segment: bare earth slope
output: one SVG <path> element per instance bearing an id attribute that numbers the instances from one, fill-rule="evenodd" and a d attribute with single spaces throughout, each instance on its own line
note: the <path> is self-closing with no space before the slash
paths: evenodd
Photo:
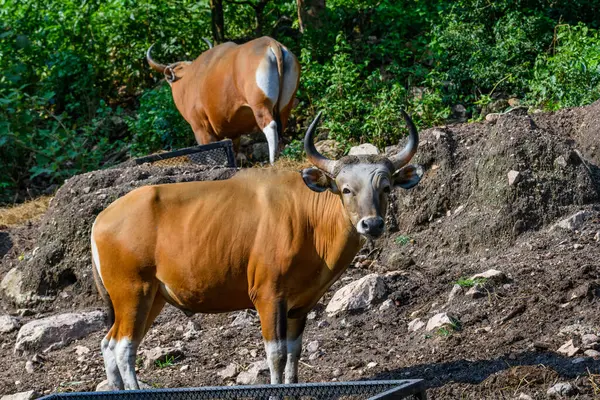
<path id="1" fill-rule="evenodd" d="M 300 372 L 301 381 L 423 378 L 427 381 L 429 398 L 518 398 L 522 392 L 534 398 L 546 398 L 546 391 L 557 382 L 570 382 L 574 398 L 600 397 L 600 361 L 584 354 L 583 334 L 600 334 L 600 142 L 600 101 L 587 107 L 529 115 L 519 109 L 499 117 L 495 123 L 460 124 L 423 131 L 417 161 L 427 168 L 422 183 L 410 191 L 396 192 L 389 219 L 390 233 L 365 248 L 351 267 L 322 299 L 308 323 L 303 343 L 317 341 L 303 357 Z M 145 166 L 88 173 L 72 178 L 61 188 L 40 225 L 14 228 L 1 236 L 0 248 L 10 248 L 0 263 L 0 279 L 11 270 L 21 274 L 20 300 L 2 293 L 2 314 L 20 315 L 20 323 L 63 312 L 103 309 L 90 279 L 89 229 L 95 215 L 113 200 L 139 185 L 187 180 L 227 179 L 236 171 L 224 169 L 189 168 L 153 168 Z M 166 387 L 232 384 L 236 378 L 222 378 L 216 373 L 235 362 L 240 370 L 265 357 L 257 318 L 250 316 L 246 325 L 231 326 L 233 315 L 196 315 L 191 318 L 167 306 L 142 344 L 142 349 L 181 345 L 184 355 L 165 368 L 139 365 L 139 378 L 155 386 Z M 35 389 L 41 392 L 93 390 L 104 377 L 99 345 L 103 332 L 96 332 L 59 350 L 46 352 L 25 370 L 25 363 L 34 357 L 14 355 L 15 331 L 1 337 L 0 354 L 10 368 L 0 369 L 0 394 Z M 367 310 L 329 317 L 324 310 L 336 289 L 369 273 L 379 273 L 386 284 L 386 295 Z M 482 283 L 478 293 L 467 293 L 468 287 L 452 287 L 460 279 L 491 269 L 499 270 L 505 276 Z M 425 323 L 436 314 L 445 312 L 455 318 L 455 324 L 442 329 L 409 331 L 408 324 L 418 318 Z M 583 210 L 582 217 L 572 229 L 554 228 L 555 223 Z M 556 352 L 570 338 L 579 350 L 571 356 Z M 74 353 L 77 345 L 91 349 L 83 358 Z M 460 281 L 467 286 L 473 281 Z"/>

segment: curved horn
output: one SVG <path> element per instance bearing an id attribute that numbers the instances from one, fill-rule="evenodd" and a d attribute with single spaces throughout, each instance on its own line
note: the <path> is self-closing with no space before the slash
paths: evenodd
<path id="1" fill-rule="evenodd" d="M 406 165 L 411 160 L 415 153 L 416 153 L 419 141 L 417 130 L 412 120 L 402 108 L 401 110 L 400 110 L 402 114 L 408 127 L 409 135 L 408 141 L 406 145 L 403 150 L 394 156 L 390 157 L 389 159 L 393 164 L 396 170 L 397 170 Z"/>
<path id="2" fill-rule="evenodd" d="M 152 69 L 163 74 L 167 66 L 156 62 L 151 58 L 151 51 L 154 45 L 153 43 L 147 51 L 146 56 L 147 61 Z"/>
<path id="3" fill-rule="evenodd" d="M 306 133 L 304 140 L 304 146 L 307 157 L 310 162 L 318 168 L 327 173 L 333 174 L 336 162 L 335 160 L 331 160 L 325 157 L 318 152 L 314 144 L 314 134 L 322 113 L 322 111 L 317 114 L 317 115 L 313 121 L 310 125 Z"/>
<path id="4" fill-rule="evenodd" d="M 209 47 L 209 49 L 212 49 L 213 48 L 213 44 L 206 38 L 202 37 L 202 39 L 206 42 Z"/>

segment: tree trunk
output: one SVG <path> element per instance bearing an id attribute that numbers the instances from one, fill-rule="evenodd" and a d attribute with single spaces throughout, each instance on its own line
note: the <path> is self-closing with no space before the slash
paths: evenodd
<path id="1" fill-rule="evenodd" d="M 214 44 L 216 45 L 224 42 L 224 27 L 223 4 L 223 0 L 210 0 L 211 13 L 212 25 L 212 29 Z"/>
<path id="2" fill-rule="evenodd" d="M 326 0 L 297 0 L 298 17 L 299 23 L 300 32 L 303 33 L 306 29 L 316 28 L 318 29 L 322 26 L 321 15 L 324 11 L 326 7 Z"/>

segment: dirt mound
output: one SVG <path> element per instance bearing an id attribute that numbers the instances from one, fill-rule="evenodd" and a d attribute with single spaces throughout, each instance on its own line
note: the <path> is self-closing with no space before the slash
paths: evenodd
<path id="1" fill-rule="evenodd" d="M 557 381 L 570 381 L 581 398 L 592 398 L 600 382 L 600 365 L 590 357 L 580 359 L 556 353 L 569 339 L 580 347 L 575 357 L 583 357 L 582 333 L 600 334 L 600 168 L 600 101 L 587 107 L 528 115 L 521 110 L 499 116 L 495 122 L 452 125 L 423 131 L 417 159 L 427 170 L 421 184 L 411 190 L 396 192 L 390 206 L 390 233 L 365 247 L 353 265 L 321 300 L 308 322 L 304 342 L 318 340 L 318 352 L 302 357 L 300 381 L 425 378 L 431 398 L 516 398 L 521 391 L 535 398 L 546 398 L 546 390 Z M 153 168 L 145 166 L 94 172 L 72 178 L 62 187 L 40 225 L 11 229 L 5 243 L 14 243 L 0 264 L 2 275 L 15 266 L 22 272 L 26 288 L 55 299 L 35 305 L 35 312 L 56 312 L 100 303 L 90 276 L 89 232 L 94 216 L 112 201 L 136 187 L 147 184 L 197 180 L 227 179 L 236 171 L 228 169 L 184 168 Z M 231 362 L 244 367 L 264 357 L 258 322 L 247 328 L 232 327 L 229 314 L 187 317 L 173 307 L 166 307 L 142 344 L 143 349 L 183 341 L 187 348 L 184 361 L 194 373 L 186 373 L 177 363 L 173 368 L 140 370 L 140 378 L 156 386 L 171 387 L 215 384 L 218 372 Z M 23 376 L 19 370 L 0 374 L 0 393 L 19 379 L 28 387 L 54 391 L 58 382 L 80 378 L 71 390 L 91 390 L 104 376 L 100 355 L 75 364 L 71 348 L 55 352 L 40 368 L 46 379 L 35 373 Z M 347 283 L 374 272 L 382 275 L 387 288 L 388 307 L 330 317 L 323 310 L 335 291 Z M 454 316 L 457 324 L 435 331 L 409 331 L 408 323 L 419 317 L 424 323 L 442 311 Z M 6 338 L 0 353 L 10 365 L 26 363 L 11 353 L 13 337 Z M 501 271 L 504 277 L 479 283 L 467 278 L 492 268 Z M 575 227 L 554 229 L 556 222 L 583 211 Z M 81 341 L 82 345 L 97 348 L 102 332 Z M 192 322 L 199 333 L 191 338 L 184 335 Z"/>
<path id="2" fill-rule="evenodd" d="M 6 272 L 9 268 L 16 267 L 22 271 L 23 292 L 32 292 L 37 295 L 46 296 L 46 300 L 53 300 L 57 293 L 64 289 L 63 295 L 55 300 L 68 302 L 72 305 L 74 300 L 81 305 L 89 305 L 98 301 L 93 284 L 91 265 L 89 237 L 91 227 L 96 215 L 112 202 L 135 188 L 146 185 L 193 181 L 219 180 L 229 178 L 235 173 L 235 169 L 187 165 L 172 167 L 157 167 L 149 165 L 137 166 L 96 171 L 76 176 L 68 180 L 58 191 L 51 203 L 48 211 L 39 225 L 37 238 L 30 245 L 29 251 L 23 253 L 21 249 L 11 249 L 0 267 L 0 271 Z"/>

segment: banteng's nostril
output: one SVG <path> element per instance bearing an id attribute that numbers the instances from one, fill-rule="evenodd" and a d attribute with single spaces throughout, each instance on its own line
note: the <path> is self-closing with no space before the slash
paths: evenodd
<path id="1" fill-rule="evenodd" d="M 369 224 L 366 222 L 369 220 L 362 219 L 359 223 L 361 228 L 366 231 L 368 231 L 369 227 Z"/>

